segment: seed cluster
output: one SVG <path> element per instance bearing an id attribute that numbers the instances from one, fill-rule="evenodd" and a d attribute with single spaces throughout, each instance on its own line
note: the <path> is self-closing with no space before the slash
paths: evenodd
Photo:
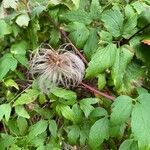
<path id="1" fill-rule="evenodd" d="M 85 65 L 84 64 L 80 58 L 72 51 L 66 51 L 66 45 L 63 49 L 61 48 L 60 48 L 56 51 L 51 48 L 47 49 L 43 48 L 39 48 L 38 50 L 31 59 L 30 64 L 30 73 L 35 77 L 37 77 L 39 88 L 44 92 L 49 92 L 51 88 L 52 88 L 55 86 L 63 86 L 67 88 L 74 87 L 78 85 L 82 80 L 84 76 Z"/>

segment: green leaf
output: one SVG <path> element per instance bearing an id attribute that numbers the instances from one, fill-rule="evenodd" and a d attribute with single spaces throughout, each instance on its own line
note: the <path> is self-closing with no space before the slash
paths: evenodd
<path id="1" fill-rule="evenodd" d="M 70 10 L 74 10 L 78 9 L 80 1 L 81 0 L 61 0 L 61 3 L 67 6 Z M 54 2 L 57 3 L 57 2 L 58 1 Z"/>
<path id="2" fill-rule="evenodd" d="M 130 38 L 134 33 L 135 35 L 135 33 L 137 30 L 136 25 L 137 27 L 137 15 L 136 14 L 132 16 L 126 20 L 125 21 L 123 27 L 123 34 L 122 32 L 123 35 L 122 36 L 126 39 Z"/>
<path id="3" fill-rule="evenodd" d="M 15 106 L 16 115 L 17 113 L 18 115 L 19 116 L 29 119 L 30 117 L 28 113 L 24 107 L 25 106 Z"/>
<path id="4" fill-rule="evenodd" d="M 75 117 L 73 112 L 71 108 L 69 106 L 61 105 L 60 107 L 62 115 L 63 115 L 63 117 L 69 120 L 74 121 L 74 117 Z"/>
<path id="5" fill-rule="evenodd" d="M 98 108 L 93 109 L 89 116 L 90 118 L 103 117 L 108 115 L 106 110 L 105 109 L 101 107 L 96 107 Z"/>
<path id="6" fill-rule="evenodd" d="M 98 40 L 97 29 L 91 28 L 89 34 L 89 36 L 84 46 L 84 52 L 87 58 L 90 59 L 92 56 L 96 51 L 98 47 Z"/>
<path id="7" fill-rule="evenodd" d="M 25 135 L 27 131 L 28 127 L 28 123 L 26 119 L 22 117 L 18 117 L 17 120 L 17 125 L 19 129 L 21 135 Z"/>
<path id="8" fill-rule="evenodd" d="M 92 19 L 99 20 L 101 16 L 102 9 L 100 5 L 99 0 L 92 0 L 90 7 L 90 15 Z"/>
<path id="9" fill-rule="evenodd" d="M 2 139 L 0 141 L 0 149 L 2 150 L 6 150 L 8 147 L 16 142 L 16 138 L 11 135 L 5 134 L 3 134 L 5 133 L 1 134 Z"/>
<path id="10" fill-rule="evenodd" d="M 86 71 L 86 77 L 94 77 L 98 75 L 99 73 L 103 73 L 106 69 L 110 68 L 114 63 L 117 51 L 116 45 L 112 44 L 109 44 L 108 46 L 102 49 L 99 48 L 95 54 L 93 56 L 91 60 L 88 64 L 88 67 Z"/>
<path id="11" fill-rule="evenodd" d="M 37 136 L 46 131 L 48 124 L 49 123 L 45 120 L 41 120 L 39 121 L 35 124 L 31 126 L 30 125 L 28 138 L 31 139 L 35 138 Z"/>
<path id="12" fill-rule="evenodd" d="M 119 150 L 139 150 L 137 145 L 137 141 L 136 143 L 133 139 L 128 139 L 126 140 L 120 145 Z"/>
<path id="13" fill-rule="evenodd" d="M 27 66 L 28 62 L 28 61 L 25 55 L 27 50 L 28 50 L 28 43 L 27 42 L 23 40 L 24 41 L 20 41 L 12 45 L 10 50 L 11 52 L 14 56 L 22 65 Z"/>
<path id="14" fill-rule="evenodd" d="M 79 126 L 75 125 L 74 125 L 70 127 L 70 130 L 68 134 L 68 140 L 70 144 L 75 145 L 77 141 L 77 139 L 78 139 L 80 134 L 80 130 Z"/>
<path id="15" fill-rule="evenodd" d="M 77 10 L 75 11 L 70 11 L 63 16 L 65 18 L 72 22 L 79 22 L 85 24 L 90 24 L 92 20 L 91 19 L 87 12 L 86 12 L 82 10 Z"/>
<path id="16" fill-rule="evenodd" d="M 119 90 L 118 89 L 122 88 L 124 75 L 126 71 L 127 66 L 133 57 L 133 54 L 130 49 L 132 49 L 127 45 L 125 45 L 120 48 L 122 49 L 117 49 L 116 59 L 113 66 L 112 67 L 112 78 L 114 82 L 115 88 L 115 89 Z"/>
<path id="17" fill-rule="evenodd" d="M 99 74 L 98 77 L 98 89 L 101 90 L 105 87 L 106 83 L 106 79 L 105 74 Z"/>
<path id="18" fill-rule="evenodd" d="M 4 8 L 12 8 L 16 10 L 17 8 L 18 3 L 17 5 L 18 0 L 4 0 L 3 3 Z"/>
<path id="19" fill-rule="evenodd" d="M 8 122 L 10 117 L 11 109 L 11 108 L 10 104 L 4 104 L 0 105 L 0 122 L 2 119 L 4 115 L 7 122 Z"/>
<path id="20" fill-rule="evenodd" d="M 57 137 L 57 125 L 55 120 L 50 120 L 49 125 L 49 130 L 52 136 L 55 138 Z"/>
<path id="21" fill-rule="evenodd" d="M 28 15 L 29 14 L 22 14 L 18 16 L 16 20 L 16 23 L 21 27 L 27 27 L 29 23 L 30 19 Z"/>
<path id="22" fill-rule="evenodd" d="M 89 146 L 90 146 L 92 150 L 94 150 L 100 147 L 100 146 L 105 139 L 107 140 L 109 137 L 109 120 L 107 118 L 103 118 L 101 119 L 100 119 L 94 123 L 95 124 L 91 127 L 89 135 L 89 142 L 88 140 Z"/>
<path id="23" fill-rule="evenodd" d="M 21 94 L 21 96 L 15 101 L 13 106 L 21 105 L 25 104 L 28 104 L 36 100 L 39 94 L 39 91 L 34 89 L 33 89 L 26 90 L 26 93 Z"/>
<path id="24" fill-rule="evenodd" d="M 121 13 L 118 9 L 110 9 L 112 10 L 108 10 L 103 13 L 102 17 L 102 21 L 103 21 L 105 26 L 110 33 L 115 37 L 118 37 L 122 35 L 122 31 L 123 23 L 124 19 L 122 14 Z"/>
<path id="25" fill-rule="evenodd" d="M 0 60 L 0 79 L 1 81 L 10 70 L 13 71 L 16 69 L 17 65 L 17 61 L 13 56 L 12 54 L 8 53 L 4 55 Z"/>
<path id="26" fill-rule="evenodd" d="M 3 20 L 0 20 L 0 37 L 4 37 L 3 36 L 11 33 L 12 31 L 11 26 Z"/>
<path id="27" fill-rule="evenodd" d="M 98 34 L 100 35 L 100 39 L 99 43 L 101 44 L 105 44 L 106 43 L 107 44 L 111 42 L 112 42 L 112 35 L 108 32 L 103 30 Z"/>
<path id="28" fill-rule="evenodd" d="M 150 108 L 149 110 L 150 102 L 150 94 L 142 94 L 136 99 L 137 101 L 134 107 L 132 112 L 131 123 L 131 128 L 135 139 L 138 140 L 138 146 L 140 150 L 149 150 L 150 148 L 150 118 L 149 120 L 150 112 Z"/>
<path id="29" fill-rule="evenodd" d="M 51 92 L 51 93 L 60 98 L 67 99 L 65 100 L 75 101 L 77 97 L 76 93 L 70 90 L 63 89 L 63 88 L 56 87 L 52 89 Z"/>
<path id="30" fill-rule="evenodd" d="M 111 122 L 116 125 L 121 124 L 122 124 L 128 120 L 131 114 L 133 106 L 132 102 L 132 98 L 131 98 L 128 96 L 123 95 L 121 96 L 120 96 L 116 98 L 114 103 L 112 105 L 111 121 Z"/>
<path id="31" fill-rule="evenodd" d="M 17 83 L 12 79 L 8 79 L 4 81 L 6 86 L 9 88 L 9 87 L 13 87 L 17 89 L 18 91 L 19 89 L 19 87 Z"/>
<path id="32" fill-rule="evenodd" d="M 69 25 L 68 24 L 68 28 L 70 32 L 69 36 L 70 38 L 75 44 L 78 48 L 83 48 L 85 43 L 87 40 L 89 35 L 89 31 L 83 23 L 75 22 L 73 23 Z"/>
<path id="33" fill-rule="evenodd" d="M 51 31 L 50 38 L 50 43 L 55 46 L 57 45 L 60 39 L 61 38 L 60 33 L 58 30 L 54 29 Z"/>
<path id="34" fill-rule="evenodd" d="M 94 104 L 98 103 L 99 99 L 95 98 L 84 98 L 86 99 L 82 99 L 80 102 L 80 107 L 83 111 L 86 117 L 90 116 L 89 115 L 92 111 L 93 109 L 94 111 L 94 107 L 91 105 Z"/>

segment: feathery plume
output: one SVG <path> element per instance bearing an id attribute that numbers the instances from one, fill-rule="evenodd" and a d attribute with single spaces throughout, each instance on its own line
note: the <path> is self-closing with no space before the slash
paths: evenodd
<path id="1" fill-rule="evenodd" d="M 47 93 L 48 92 L 55 86 L 63 86 L 67 88 L 74 87 L 78 85 L 82 80 L 84 76 L 85 65 L 84 64 L 80 58 L 76 55 L 74 51 L 67 51 L 67 46 L 68 48 L 69 44 L 64 44 L 66 45 L 63 45 L 56 51 L 51 47 L 48 49 L 40 47 L 38 50 L 31 59 L 30 64 L 30 73 L 31 73 L 33 77 L 37 77 L 39 87 L 42 91 Z"/>

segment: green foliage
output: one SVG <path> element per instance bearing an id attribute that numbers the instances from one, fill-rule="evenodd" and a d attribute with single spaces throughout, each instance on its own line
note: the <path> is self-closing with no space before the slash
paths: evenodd
<path id="1" fill-rule="evenodd" d="M 17 0 L 2 0 L 0 4 L 0 104 L 0 150 L 51 150 L 74 149 L 97 150 L 104 150 L 108 149 L 115 150 L 150 150 L 150 93 L 150 50 L 149 42 L 150 40 L 150 4 L 149 0 L 127 0 L 123 1 L 119 0 L 110 1 L 90 0 L 25 0 L 21 1 Z M 87 61 L 85 75 L 82 83 L 78 87 L 65 88 L 61 85 L 54 87 L 47 93 L 42 92 L 39 88 L 38 75 L 32 76 L 31 69 L 30 60 L 38 49 L 43 47 L 47 49 L 51 46 L 56 51 L 61 45 L 68 43 L 65 52 L 73 50 L 78 56 L 76 47 Z M 57 81 L 58 76 L 52 75 L 52 78 Z M 42 60 L 40 65 L 42 66 Z"/>

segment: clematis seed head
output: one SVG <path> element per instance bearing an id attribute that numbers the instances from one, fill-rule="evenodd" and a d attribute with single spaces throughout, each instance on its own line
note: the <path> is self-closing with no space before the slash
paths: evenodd
<path id="1" fill-rule="evenodd" d="M 67 48 L 68 44 L 62 46 L 56 51 L 52 48 L 51 47 L 47 49 L 46 48 L 42 48 L 40 47 L 37 51 L 32 57 L 30 61 L 30 73 L 31 73 L 33 77 L 37 78 L 38 83 L 39 87 L 42 91 L 47 93 L 48 92 L 55 86 L 63 86 L 67 88 L 75 87 L 80 84 L 84 76 L 85 68 L 85 66 L 82 60 L 76 55 L 74 51 L 67 51 Z"/>

